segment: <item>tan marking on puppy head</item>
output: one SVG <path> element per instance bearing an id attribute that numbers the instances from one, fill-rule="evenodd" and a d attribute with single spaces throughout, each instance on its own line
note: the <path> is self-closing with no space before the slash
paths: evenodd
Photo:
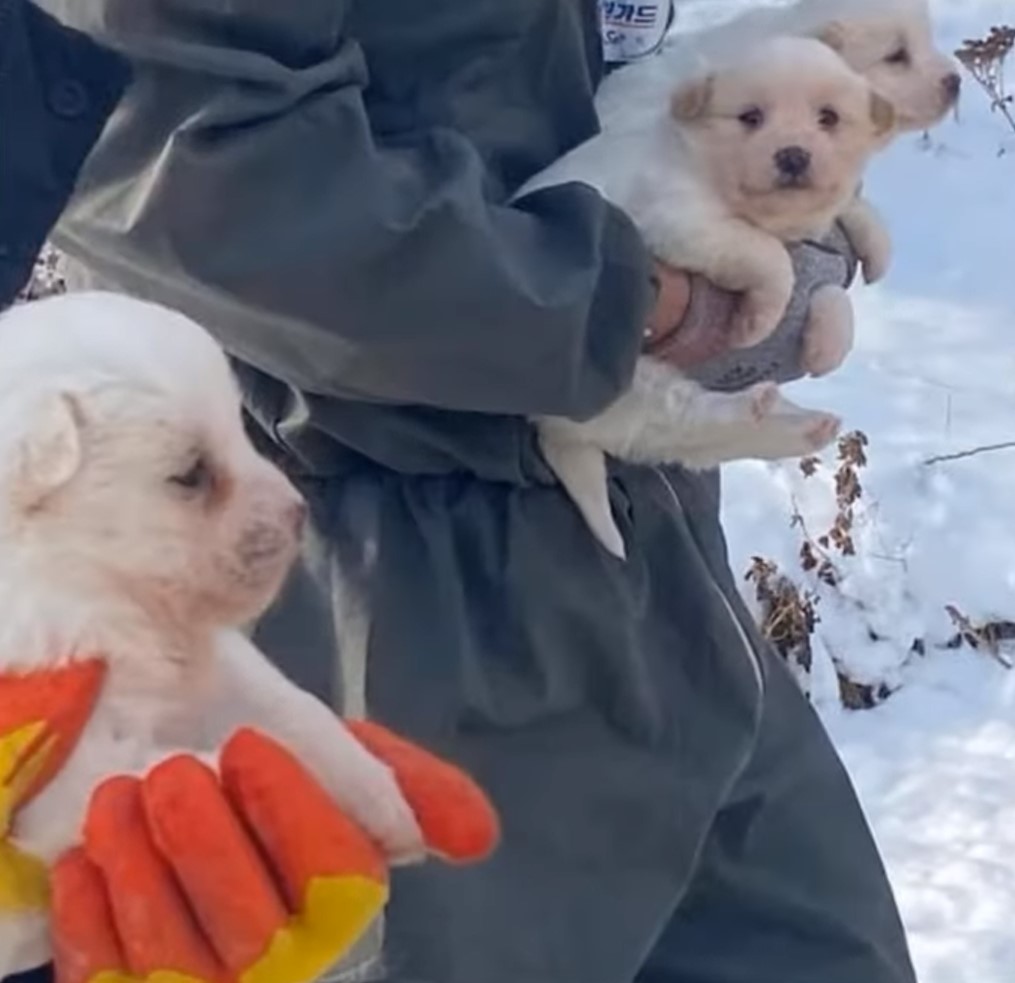
<path id="1" fill-rule="evenodd" d="M 891 132 L 895 128 L 897 116 L 893 104 L 878 93 L 872 90 L 870 99 L 871 109 L 871 119 L 874 125 L 876 136 L 882 136 Z"/>
<path id="2" fill-rule="evenodd" d="M 707 112 L 715 81 L 714 75 L 710 74 L 702 78 L 690 80 L 682 85 L 672 94 L 670 107 L 672 116 L 680 122 L 689 122 L 702 117 Z"/>
<path id="3" fill-rule="evenodd" d="M 47 498 L 69 483 L 81 467 L 82 455 L 77 409 L 72 397 L 63 392 L 46 392 L 23 402 L 25 427 L 23 438 L 15 442 L 9 463 L 17 478 L 12 488 L 15 494 L 14 507 L 28 513 L 43 506 Z"/>
<path id="4" fill-rule="evenodd" d="M 936 46 L 926 5 L 911 3 L 886 3 L 883 10 L 858 11 L 855 17 L 837 19 L 818 28 L 814 35 L 835 50 L 853 69 L 863 75 L 880 95 L 892 104 L 896 112 L 895 130 L 922 130 L 938 122 L 957 103 L 961 88 L 961 79 L 955 63 Z"/>
<path id="5" fill-rule="evenodd" d="M 154 616 L 173 619 L 192 627 L 238 626 L 259 615 L 275 596 L 297 553 L 304 503 L 286 479 L 254 451 L 244 430 L 238 394 L 225 358 L 208 336 L 189 320 L 162 308 L 112 295 L 81 294 L 33 303 L 0 318 L 0 545 L 7 563 L 23 562 L 54 584 L 78 583 L 131 600 Z"/>
<path id="6" fill-rule="evenodd" d="M 846 36 L 847 28 L 841 21 L 833 21 L 823 26 L 815 35 L 816 39 L 820 41 L 837 53 L 841 55 L 846 45 Z"/>
<path id="7" fill-rule="evenodd" d="M 890 122 L 891 108 L 883 99 L 875 99 L 870 86 L 826 45 L 813 39 L 783 37 L 758 44 L 747 58 L 730 67 L 714 71 L 707 106 L 687 125 L 678 120 L 705 176 L 734 213 L 783 239 L 792 239 L 822 234 L 858 187 L 866 162 L 879 145 L 879 135 Z"/>

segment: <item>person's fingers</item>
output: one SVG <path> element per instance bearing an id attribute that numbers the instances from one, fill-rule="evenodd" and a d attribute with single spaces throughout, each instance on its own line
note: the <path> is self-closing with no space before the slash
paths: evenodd
<path id="1" fill-rule="evenodd" d="M 694 277 L 691 289 L 693 300 L 677 329 L 646 348 L 646 352 L 654 358 L 668 363 L 681 370 L 691 369 L 729 351 L 734 341 L 734 326 L 737 320 L 741 302 L 738 295 L 722 290 L 700 277 Z"/>
<path id="2" fill-rule="evenodd" d="M 181 754 L 161 762 L 143 779 L 142 794 L 146 816 L 153 841 L 173 871 L 186 898 L 213 950 L 229 972 L 238 975 L 263 956 L 276 933 L 285 927 L 289 915 L 258 851 L 221 789 L 217 776 L 196 758 Z"/>
<path id="3" fill-rule="evenodd" d="M 380 912 L 387 900 L 387 869 L 381 852 L 362 829 L 340 811 L 324 790 L 291 753 L 269 737 L 244 728 L 229 738 L 220 755 L 220 773 L 223 790 L 258 842 L 265 857 L 269 858 L 283 895 L 293 915 L 288 929 L 280 934 L 250 983 L 286 978 L 309 979 L 327 969 L 357 941 Z"/>
<path id="4" fill-rule="evenodd" d="M 475 782 L 463 771 L 372 721 L 346 721 L 346 726 L 367 749 L 391 768 L 406 799 L 415 813 L 429 849 L 446 860 L 463 863 L 481 860 L 495 848 L 500 836 L 498 817 L 488 798 Z"/>
<path id="5" fill-rule="evenodd" d="M 59 983 L 92 983 L 102 975 L 127 973 L 127 964 L 115 931 L 113 916 L 101 872 L 88 858 L 83 848 L 74 848 L 58 859 L 51 871 L 51 906 L 50 917 L 55 975 Z"/>
<path id="6" fill-rule="evenodd" d="M 101 871 L 114 922 L 128 968 L 136 977 L 168 972 L 188 975 L 206 983 L 218 983 L 226 978 L 223 969 L 200 930 L 176 884 L 172 872 L 153 842 L 146 822 L 140 780 L 119 775 L 106 781 L 95 790 L 84 824 L 84 845 L 89 860 Z"/>
<path id="7" fill-rule="evenodd" d="M 678 329 L 686 313 L 690 300 L 690 281 L 688 275 L 656 260 L 654 270 L 655 280 L 657 287 L 655 302 L 647 317 L 645 345 L 650 348 L 669 336 Z"/>

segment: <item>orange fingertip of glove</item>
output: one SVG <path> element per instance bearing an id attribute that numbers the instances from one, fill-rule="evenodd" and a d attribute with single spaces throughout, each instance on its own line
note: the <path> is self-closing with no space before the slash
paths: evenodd
<path id="1" fill-rule="evenodd" d="M 101 874 L 88 858 L 83 848 L 75 848 L 62 856 L 52 868 L 51 879 L 52 893 L 51 916 L 53 923 L 61 927 L 54 937 L 54 963 L 59 969 L 58 983 L 89 983 L 101 974 L 125 965 L 124 958 L 112 927 L 113 923 L 109 904 Z"/>
<path id="2" fill-rule="evenodd" d="M 220 773 L 223 790 L 236 809 L 245 816 L 255 836 L 278 867 L 284 895 L 292 910 L 298 910 L 308 883 L 315 876 L 361 876 L 383 884 L 387 882 L 386 864 L 379 850 L 360 827 L 338 810 L 327 794 L 290 752 L 274 741 L 250 729 L 240 729 L 223 746 L 220 758 Z"/>
<path id="3" fill-rule="evenodd" d="M 241 978 L 241 983 L 273 983 L 285 979 L 312 980 L 329 970 L 355 943 L 388 902 L 388 869 L 380 849 L 332 801 L 329 795 L 283 746 L 253 730 L 243 729 L 233 734 L 223 747 L 218 765 L 222 788 L 235 809 L 242 814 L 266 856 L 270 856 L 279 887 L 293 915 L 287 928 L 277 933 L 266 956 Z"/>
<path id="4" fill-rule="evenodd" d="M 265 855 L 270 856 L 279 887 L 294 916 L 285 930 L 277 933 L 265 958 L 241 977 L 241 983 L 272 983 L 284 979 L 312 979 L 325 971 L 360 938 L 385 905 L 388 895 L 387 868 L 381 852 L 363 831 L 337 808 L 324 790 L 285 748 L 255 731 L 243 729 L 235 733 L 222 749 L 219 766 L 222 788 L 236 811 L 242 814 Z"/>
<path id="5" fill-rule="evenodd" d="M 84 844 L 88 859 L 101 870 L 128 966 L 133 974 L 143 976 L 166 970 L 212 983 L 224 980 L 223 967 L 215 957 L 176 885 L 173 873 L 155 846 L 147 827 L 141 781 L 135 778 L 119 776 L 106 781 L 95 790 L 84 826 Z"/>
<path id="6" fill-rule="evenodd" d="M 164 857 L 170 858 L 173 871 L 188 898 L 200 925 L 228 970 L 236 974 L 261 958 L 275 933 L 285 926 L 289 915 L 248 834 L 221 790 L 216 774 L 196 759 L 182 754 L 158 764 L 143 781 L 143 797 L 148 823 L 154 842 Z"/>
<path id="7" fill-rule="evenodd" d="M 405 797 L 415 814 L 429 849 L 445 860 L 456 863 L 476 863 L 492 853 L 500 840 L 500 826 L 497 814 L 487 796 L 465 772 L 371 721 L 346 721 L 347 727 L 368 750 L 391 768 Z"/>

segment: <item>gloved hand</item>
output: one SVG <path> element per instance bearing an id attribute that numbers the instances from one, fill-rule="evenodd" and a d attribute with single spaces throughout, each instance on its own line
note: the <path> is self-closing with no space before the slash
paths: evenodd
<path id="1" fill-rule="evenodd" d="M 827 287 L 844 288 L 851 284 L 857 270 L 857 257 L 843 231 L 838 226 L 824 242 L 802 242 L 790 247 L 796 281 L 789 307 L 774 332 L 757 345 L 747 348 L 731 348 L 729 329 L 733 323 L 738 301 L 738 295 L 722 290 L 701 277 L 691 277 L 686 289 L 686 299 L 679 307 L 679 323 L 670 326 L 654 323 L 645 350 L 654 357 L 669 362 L 707 388 L 725 391 L 741 390 L 761 381 L 788 382 L 814 371 L 808 363 L 807 331 L 811 325 L 811 303 L 818 292 Z M 681 289 L 661 277 L 661 299 L 665 301 L 667 293 L 680 299 Z"/>
<path id="2" fill-rule="evenodd" d="M 48 879 L 45 864 L 17 847 L 12 841 L 12 828 L 16 811 L 25 805 L 61 768 L 72 751 L 95 703 L 104 677 L 104 664 L 94 660 L 84 660 L 47 670 L 24 674 L 11 672 L 0 674 L 0 977 L 6 966 L 24 966 L 45 960 L 46 952 L 39 949 L 48 903 Z"/>
<path id="3" fill-rule="evenodd" d="M 387 862 L 376 845 L 342 813 L 298 761 L 278 743 L 252 730 L 241 730 L 224 745 L 216 772 L 193 756 L 181 754 L 160 763 L 142 779 L 122 776 L 109 779 L 94 792 L 80 845 L 61 857 L 52 871 L 52 927 L 57 978 L 63 983 L 166 983 L 302 983 L 316 978 L 342 958 L 381 912 L 388 893 Z M 471 862 L 483 858 L 496 844 L 499 823 L 486 798 L 465 774 L 373 723 L 349 723 L 358 740 L 390 766 L 417 818 L 431 853 L 451 862 Z"/>

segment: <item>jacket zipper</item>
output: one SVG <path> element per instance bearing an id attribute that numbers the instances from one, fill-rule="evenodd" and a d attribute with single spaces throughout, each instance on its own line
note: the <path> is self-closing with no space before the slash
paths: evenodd
<path id="1" fill-rule="evenodd" d="M 709 571 L 708 576 L 709 585 L 720 600 L 741 641 L 745 653 L 753 671 L 759 692 L 763 694 L 765 689 L 764 680 L 760 659 L 755 649 L 735 612 L 729 600 Z M 665 473 L 660 468 L 652 468 L 653 472 L 657 475 L 667 491 L 676 509 L 686 518 L 686 514 L 676 492 Z"/>

